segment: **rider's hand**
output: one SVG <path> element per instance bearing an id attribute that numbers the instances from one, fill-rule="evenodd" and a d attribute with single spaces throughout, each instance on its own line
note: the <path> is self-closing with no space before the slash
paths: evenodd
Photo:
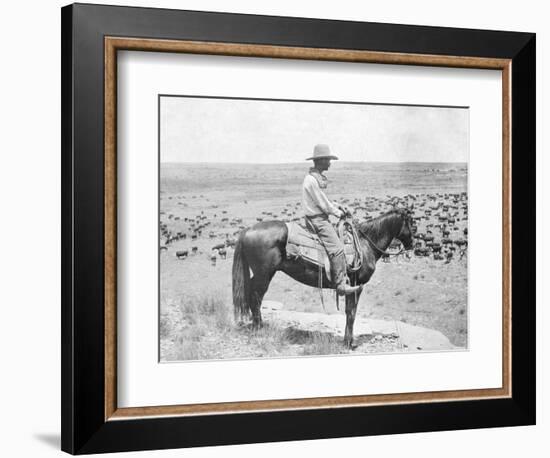
<path id="1" fill-rule="evenodd" d="M 335 215 L 337 218 L 342 219 L 345 214 L 341 207 L 340 206 L 335 214 Z"/>
<path id="2" fill-rule="evenodd" d="M 349 208 L 343 205 L 339 205 L 338 207 L 341 213 L 339 216 L 339 218 L 342 218 L 348 215 L 351 215 Z"/>

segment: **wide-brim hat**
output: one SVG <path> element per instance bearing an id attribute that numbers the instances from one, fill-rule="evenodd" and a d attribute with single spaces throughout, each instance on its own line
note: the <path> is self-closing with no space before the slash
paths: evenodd
<path id="1" fill-rule="evenodd" d="M 318 144 L 314 146 L 313 156 L 306 159 L 307 160 L 313 160 L 317 159 L 326 158 L 336 160 L 338 160 L 338 156 L 332 155 L 329 146 L 324 144 Z"/>

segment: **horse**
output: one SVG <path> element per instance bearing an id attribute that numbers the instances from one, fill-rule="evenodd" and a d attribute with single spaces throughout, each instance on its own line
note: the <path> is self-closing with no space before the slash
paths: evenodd
<path id="1" fill-rule="evenodd" d="M 319 268 L 300 259 L 288 259 L 286 255 L 286 246 L 288 234 L 287 225 L 282 221 L 275 220 L 260 222 L 242 231 L 239 236 L 235 248 L 232 269 L 232 289 L 235 321 L 240 322 L 251 315 L 253 330 L 262 327 L 261 306 L 262 300 L 275 273 L 281 271 L 299 282 L 314 287 L 319 286 Z M 369 281 L 375 270 L 377 261 L 381 257 L 394 239 L 400 240 L 406 250 L 411 250 L 413 241 L 412 224 L 412 213 L 410 208 L 401 208 L 392 210 L 376 218 L 357 223 L 356 230 L 363 259 L 360 269 L 350 274 L 350 282 L 355 285 L 359 284 L 364 285 Z M 353 329 L 358 301 L 361 293 L 346 296 L 345 303 L 346 322 L 344 345 L 353 350 Z M 323 275 L 320 287 L 335 289 L 334 283 Z"/>

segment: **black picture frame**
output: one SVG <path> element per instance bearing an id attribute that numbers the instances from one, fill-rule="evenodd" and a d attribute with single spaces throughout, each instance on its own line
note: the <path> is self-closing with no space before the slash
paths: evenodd
<path id="1" fill-rule="evenodd" d="M 62 451 L 77 454 L 326 438 L 535 424 L 535 318 L 535 256 L 523 249 L 523 240 L 535 241 L 535 33 L 478 30 L 296 18 L 80 4 L 62 7 L 62 165 L 62 386 Z M 462 56 L 511 59 L 512 235 L 512 396 L 505 399 L 493 399 L 414 403 L 303 410 L 105 420 L 104 224 L 104 69 L 105 61 L 104 40 L 106 36 L 356 50 L 448 56 Z"/>

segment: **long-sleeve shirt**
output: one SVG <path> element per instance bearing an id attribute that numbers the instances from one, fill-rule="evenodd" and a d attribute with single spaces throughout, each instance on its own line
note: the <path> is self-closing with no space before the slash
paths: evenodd
<path id="1" fill-rule="evenodd" d="M 303 181 L 302 194 L 302 207 L 306 216 L 313 216 L 321 214 L 331 215 L 330 214 L 338 216 L 340 212 L 336 205 L 328 199 L 326 195 L 320 187 L 316 178 L 310 174 L 307 174 Z"/>

